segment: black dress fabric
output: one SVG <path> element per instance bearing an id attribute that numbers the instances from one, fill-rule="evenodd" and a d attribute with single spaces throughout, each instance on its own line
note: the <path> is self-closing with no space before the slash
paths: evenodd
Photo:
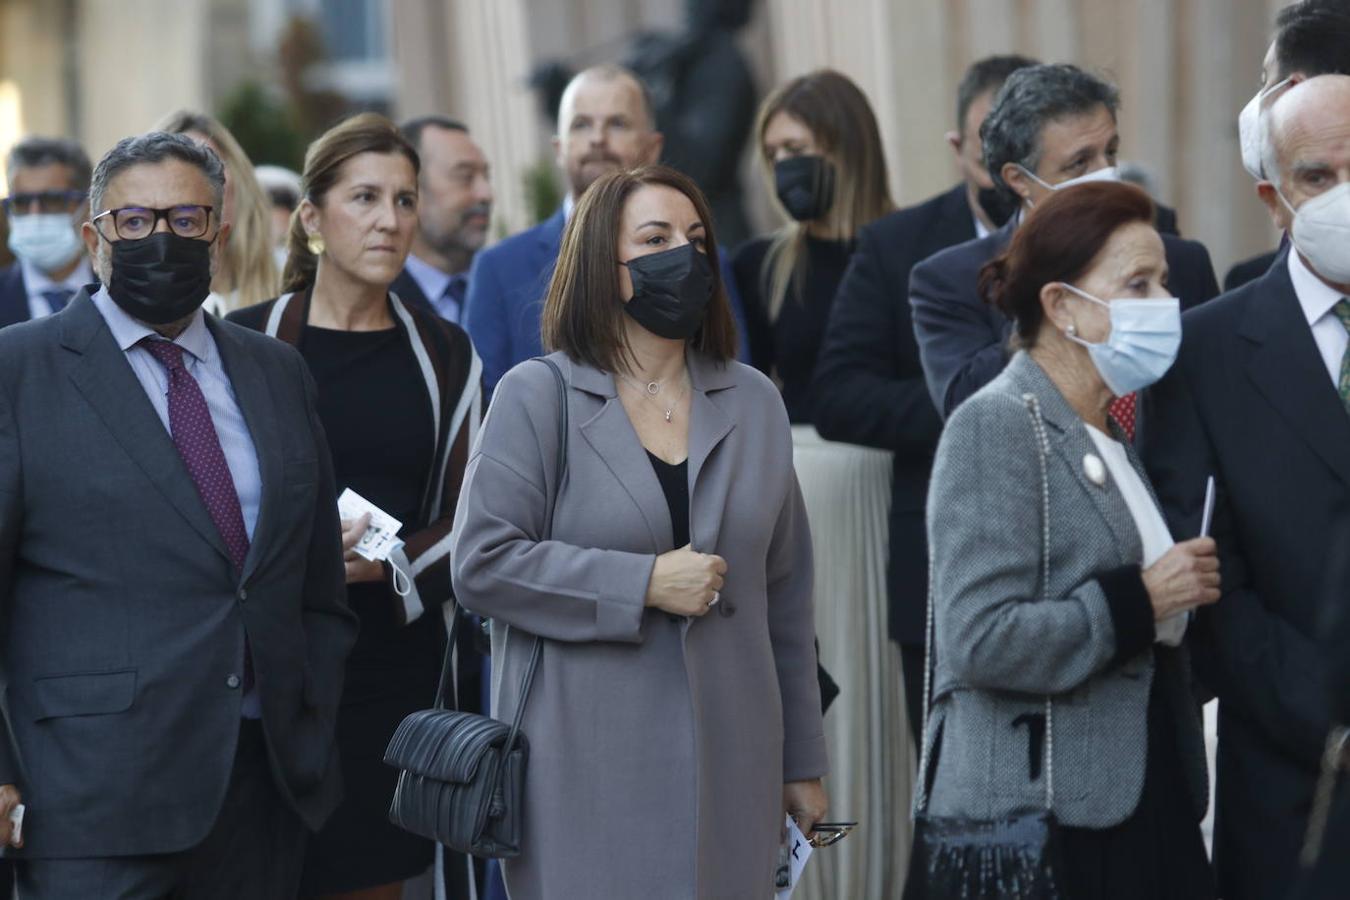
<path id="1" fill-rule="evenodd" d="M 674 541 L 673 549 L 681 548 L 690 543 L 689 528 L 688 459 L 672 466 L 647 450 L 648 455 L 669 507 Z"/>
<path id="2" fill-rule="evenodd" d="M 733 255 L 732 268 L 743 303 L 752 365 L 779 382 L 790 421 L 794 424 L 811 424 L 809 389 L 824 339 L 832 304 L 855 245 L 854 241 L 832 241 L 806 237 L 804 281 L 799 292 L 796 278 L 789 286 L 776 320 L 770 321 L 768 289 L 764 262 L 773 239 L 765 236 L 743 244 Z"/>
<path id="3" fill-rule="evenodd" d="M 1214 900 L 1217 890 L 1199 826 L 1193 815 L 1176 741 L 1174 719 L 1155 677 L 1149 701 L 1147 763 L 1140 801 L 1133 814 L 1120 824 L 1106 829 L 1061 827 L 1063 876 L 1060 886 L 1065 897 L 1080 900 Z"/>
<path id="4" fill-rule="evenodd" d="M 398 772 L 383 763 L 384 749 L 404 716 L 432 705 L 446 633 L 439 610 L 429 610 L 409 625 L 399 626 L 395 613 L 399 600 L 386 581 L 348 584 L 348 601 L 360 619 L 360 634 L 348 662 L 336 733 L 344 778 L 345 798 L 325 827 L 309 841 L 301 896 L 357 890 L 412 878 L 433 864 L 434 844 L 391 825 L 387 815 Z M 419 519 L 422 495 L 433 460 L 435 433 L 425 383 L 409 342 L 398 329 L 352 333 L 307 326 L 298 347 L 310 368 L 318 387 L 318 410 L 332 454 L 338 493 L 348 487 L 405 524 L 402 535 Z"/>

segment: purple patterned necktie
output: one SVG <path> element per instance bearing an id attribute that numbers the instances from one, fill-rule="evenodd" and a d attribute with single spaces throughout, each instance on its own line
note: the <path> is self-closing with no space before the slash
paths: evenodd
<path id="1" fill-rule="evenodd" d="M 172 439 L 212 520 L 218 529 L 236 569 L 241 571 L 249 548 L 249 540 L 237 491 L 204 396 L 197 381 L 186 368 L 183 361 L 184 348 L 168 341 L 148 337 L 140 342 L 167 370 L 169 382 L 168 393 L 169 422 Z M 246 692 L 253 687 L 252 660 L 246 637 L 244 673 L 244 688 Z"/>

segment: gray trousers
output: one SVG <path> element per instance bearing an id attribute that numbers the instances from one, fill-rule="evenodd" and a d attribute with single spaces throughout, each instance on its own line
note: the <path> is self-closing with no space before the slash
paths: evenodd
<path id="1" fill-rule="evenodd" d="M 294 900 L 298 890 L 306 833 L 304 825 L 279 794 L 270 770 L 261 724 L 255 720 L 244 720 L 230 784 L 223 807 L 207 838 L 194 848 L 177 853 L 150 856 L 83 859 L 15 859 L 18 900 L 271 900 Z"/>

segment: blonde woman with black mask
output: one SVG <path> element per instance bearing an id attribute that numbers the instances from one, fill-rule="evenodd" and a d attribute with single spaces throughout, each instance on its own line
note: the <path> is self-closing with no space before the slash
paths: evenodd
<path id="1" fill-rule="evenodd" d="M 878 123 L 867 99 L 857 85 L 840 72 L 822 69 L 794 78 L 778 88 L 762 104 L 756 125 L 760 164 L 782 223 L 776 231 L 748 242 L 735 251 L 732 267 L 745 309 L 752 364 L 773 379 L 781 391 L 792 425 L 795 467 L 801 484 L 815 544 L 820 662 L 843 688 L 825 720 L 832 756 L 849 762 L 836 770 L 831 786 L 841 818 L 867 820 L 867 831 L 829 851 L 832 865 L 809 867 L 802 894 L 820 897 L 855 896 L 881 890 L 904 875 L 893 848 L 907 846 L 904 824 L 890 812 L 908 802 L 909 747 L 894 648 L 886 639 L 885 573 L 887 556 L 890 454 L 823 440 L 814 428 L 810 392 L 836 291 L 863 227 L 893 210 Z M 869 754 L 867 747 L 901 748 L 883 755 Z"/>
<path id="2" fill-rule="evenodd" d="M 271 299 L 277 295 L 281 277 L 273 250 L 270 220 L 271 202 L 257 180 L 253 164 L 243 149 L 227 128 L 212 116 L 188 110 L 179 110 L 161 119 L 153 130 L 184 134 L 210 148 L 225 164 L 226 182 L 221 219 L 231 225 L 229 241 L 223 248 L 204 309 L 218 316 Z"/>

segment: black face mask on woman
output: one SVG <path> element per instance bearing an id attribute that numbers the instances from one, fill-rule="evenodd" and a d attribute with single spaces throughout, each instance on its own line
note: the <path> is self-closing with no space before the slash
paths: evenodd
<path id="1" fill-rule="evenodd" d="M 164 325 L 179 321 L 200 308 L 210 291 L 211 276 L 210 241 L 181 237 L 171 232 L 157 232 L 141 239 L 111 241 L 111 277 L 107 286 L 109 294 L 117 305 L 133 318 L 152 325 Z"/>
<path id="2" fill-rule="evenodd" d="M 774 165 L 775 188 L 778 198 L 791 217 L 797 221 L 811 221 L 822 218 L 829 212 L 834 200 L 835 170 L 832 164 L 820 155 L 803 155 L 782 159 Z"/>
<path id="3" fill-rule="evenodd" d="M 687 340 L 695 335 L 701 325 L 713 291 L 713 274 L 706 254 L 698 250 L 690 243 L 666 251 L 634 258 L 620 264 L 628 267 L 634 292 L 632 297 L 625 305 L 625 311 L 647 330 L 662 338 Z"/>

